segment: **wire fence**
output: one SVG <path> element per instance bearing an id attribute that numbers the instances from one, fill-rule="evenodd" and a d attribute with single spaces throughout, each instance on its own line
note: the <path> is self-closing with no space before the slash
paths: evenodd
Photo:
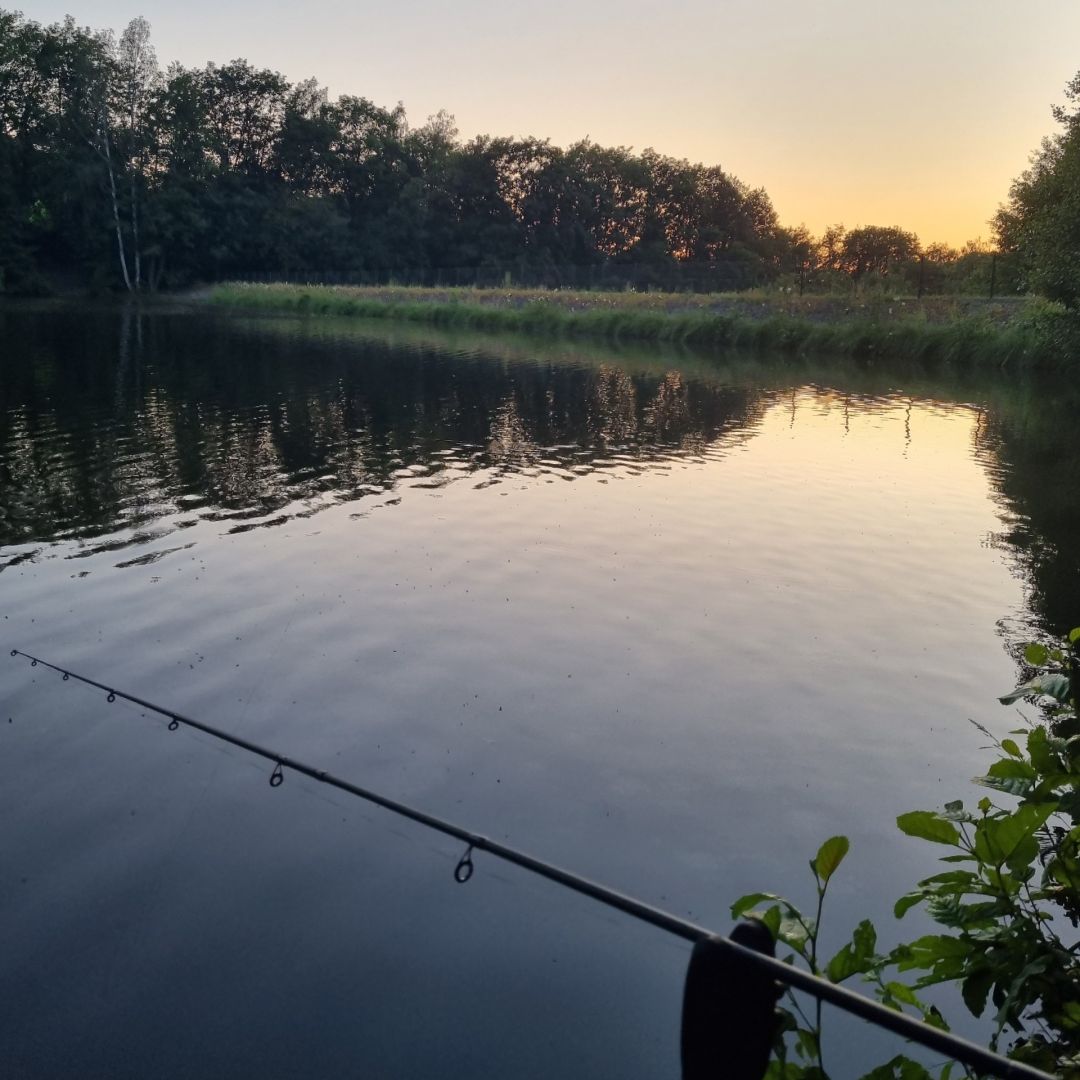
<path id="1" fill-rule="evenodd" d="M 563 264 L 531 265 L 523 261 L 463 267 L 393 267 L 356 269 L 296 268 L 227 270 L 220 273 L 220 281 L 335 286 L 510 289 L 708 293 L 728 293 L 766 286 L 807 295 L 896 292 L 914 296 L 959 296 L 994 300 L 1018 296 L 1023 292 L 1019 261 L 1014 256 L 988 253 L 953 264 L 935 262 L 924 257 L 894 266 L 887 273 L 873 272 L 852 275 L 846 271 L 794 264 L 778 269 L 751 258 L 699 262 Z"/>

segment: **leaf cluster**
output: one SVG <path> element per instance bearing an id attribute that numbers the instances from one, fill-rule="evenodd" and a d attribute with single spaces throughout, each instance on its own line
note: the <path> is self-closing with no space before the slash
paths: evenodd
<path id="1" fill-rule="evenodd" d="M 1000 755 L 975 782 L 1006 803 L 984 795 L 970 811 L 957 799 L 938 811 L 917 810 L 899 815 L 897 825 L 904 834 L 950 849 L 941 859 L 947 868 L 922 880 L 894 904 L 897 919 L 920 904 L 940 929 L 879 954 L 876 929 L 867 919 L 859 923 L 848 942 L 826 963 L 817 959 L 818 928 L 827 884 L 848 849 L 843 836 L 827 841 L 811 864 L 817 891 L 817 917 L 809 919 L 789 900 L 766 893 L 749 894 L 732 905 L 732 917 L 754 915 L 769 927 L 778 943 L 790 947 L 789 962 L 801 961 L 812 972 L 837 983 L 857 975 L 872 984 L 877 998 L 889 1007 L 912 1010 L 927 1023 L 948 1028 L 941 1014 L 921 997 L 923 990 L 943 983 L 957 986 L 970 1013 L 992 1019 L 991 1048 L 997 1050 L 1008 1037 L 1008 1055 L 1066 1077 L 1080 1077 L 1080 941 L 1066 932 L 1080 924 L 1080 734 L 1076 729 L 1078 626 L 1062 642 L 1027 644 L 1023 653 L 1029 676 L 1000 700 L 1004 705 L 1024 700 L 1041 708 L 1041 718 L 999 740 L 979 724 Z M 771 1077 L 798 1080 L 825 1076 L 820 1012 L 811 1020 L 789 993 L 792 1007 L 783 1009 Z M 902 1055 L 868 1073 L 864 1080 L 898 1077 L 917 1080 L 931 1075 L 924 1066 Z M 945 1065 L 939 1075 L 945 1080 L 952 1066 Z"/>
<path id="2" fill-rule="evenodd" d="M 922 1000 L 910 984 L 883 977 L 890 958 L 878 952 L 877 932 L 871 920 L 862 920 L 853 931 L 850 939 L 829 959 L 819 957 L 819 930 L 828 884 L 850 849 L 848 837 L 836 836 L 826 840 L 809 864 L 814 879 L 817 903 L 816 916 L 805 915 L 792 901 L 773 893 L 752 893 L 738 899 L 731 907 L 732 918 L 757 918 L 768 927 L 777 943 L 791 950 L 784 959 L 793 964 L 800 961 L 811 973 L 838 985 L 858 975 L 874 983 L 877 996 L 883 1003 L 898 1010 L 911 1009 L 927 1023 L 948 1029 L 936 1008 Z M 778 1013 L 776 1041 L 766 1080 L 825 1080 L 827 1076 L 822 1038 L 822 1016 L 819 1001 L 811 1017 L 789 987 Z M 929 1075 L 921 1065 L 901 1054 L 866 1076 L 863 1080 L 883 1080 L 890 1077 L 901 1077 L 905 1080 L 925 1080 Z"/>

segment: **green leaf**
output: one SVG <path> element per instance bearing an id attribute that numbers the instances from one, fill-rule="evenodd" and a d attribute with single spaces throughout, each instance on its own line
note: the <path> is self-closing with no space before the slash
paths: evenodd
<path id="1" fill-rule="evenodd" d="M 995 901 L 976 904 L 965 904 L 960 901 L 960 894 L 941 893 L 930 899 L 927 904 L 927 911 L 935 922 L 953 929 L 960 929 L 970 933 L 995 927 L 997 918 L 1002 914 L 1002 905 Z"/>
<path id="2" fill-rule="evenodd" d="M 993 763 L 988 770 L 988 776 L 999 778 L 1009 778 L 1016 777 L 1034 779 L 1037 774 L 1035 768 L 1026 761 L 1013 758 L 1003 758 Z"/>
<path id="3" fill-rule="evenodd" d="M 1034 780 L 1027 778 L 999 778 L 991 776 L 973 778 L 973 782 L 981 786 L 1004 792 L 1008 794 L 1020 797 L 1026 796 L 1035 786 Z"/>
<path id="4" fill-rule="evenodd" d="M 798 1023 L 793 1013 L 789 1010 L 784 1008 L 779 1007 L 776 1009 L 777 1023 L 776 1030 L 778 1034 L 797 1031 L 798 1027 Z"/>
<path id="5" fill-rule="evenodd" d="M 792 1063 L 775 1056 L 769 1061 L 766 1071 L 762 1080 L 803 1080 L 803 1068 Z"/>
<path id="6" fill-rule="evenodd" d="M 977 875 L 970 871 L 959 870 L 940 873 L 919 881 L 919 887 L 936 886 L 962 886 L 963 888 L 952 889 L 948 890 L 961 892 L 968 891 L 968 887 L 979 880 Z"/>
<path id="7" fill-rule="evenodd" d="M 886 982 L 886 992 L 895 1000 L 908 1004 L 921 1010 L 922 1005 L 917 996 L 911 988 L 905 984 L 894 981 Z"/>
<path id="8" fill-rule="evenodd" d="M 1023 837 L 1006 859 L 1006 865 L 1013 875 L 1025 880 L 1024 873 L 1039 858 L 1039 842 L 1034 834 Z"/>
<path id="9" fill-rule="evenodd" d="M 1022 754 L 1018 746 L 1014 740 L 1006 738 L 1001 741 L 1001 748 L 1013 758 L 1021 758 Z"/>
<path id="10" fill-rule="evenodd" d="M 817 1037 L 814 1032 L 802 1028 L 796 1029 L 796 1041 L 799 1054 L 807 1061 L 812 1061 L 818 1056 L 818 1044 Z"/>
<path id="11" fill-rule="evenodd" d="M 1038 992 L 1038 981 L 1034 977 L 1042 975 L 1053 961 L 1046 955 L 1034 958 L 1011 981 L 994 1021 L 1001 1030 L 1007 1022 L 1019 1027 L 1020 1017 L 1026 1008 L 1036 1000 Z M 1027 985 L 1029 980 L 1033 980 L 1034 984 L 1030 990 Z M 997 1003 L 997 995 L 995 991 L 995 1003 Z"/>
<path id="12" fill-rule="evenodd" d="M 935 1005 L 931 1004 L 926 1010 L 923 1017 L 924 1022 L 931 1026 L 944 1031 L 950 1031 L 949 1026 L 941 1012 Z"/>
<path id="13" fill-rule="evenodd" d="M 1080 639 L 1080 627 L 1076 627 L 1069 632 L 1068 637 L 1070 644 L 1076 644 Z"/>
<path id="14" fill-rule="evenodd" d="M 759 892 L 745 895 L 731 905 L 731 916 L 734 920 L 739 918 L 763 901 L 779 901 L 783 899 L 774 893 Z"/>
<path id="15" fill-rule="evenodd" d="M 1036 769 L 1026 761 L 1009 758 L 1004 758 L 992 763 L 986 776 L 973 778 L 974 783 L 1019 796 L 1024 796 L 1034 787 L 1038 777 Z"/>
<path id="16" fill-rule="evenodd" d="M 921 891 L 916 891 L 907 893 L 896 901 L 894 907 L 894 914 L 897 919 L 902 918 L 908 910 L 922 902 L 926 897 L 927 894 Z"/>
<path id="17" fill-rule="evenodd" d="M 958 974 L 963 966 L 963 962 L 977 948 L 974 941 L 942 935 L 927 935 L 895 950 L 892 956 L 896 961 L 898 970 L 903 971 L 918 968 L 929 970 L 937 968 L 940 975 L 944 964 L 945 977 L 951 977 L 946 973 L 955 966 Z"/>
<path id="18" fill-rule="evenodd" d="M 1031 682 L 1019 685 L 1012 691 L 997 698 L 1002 705 L 1009 705 L 1032 693 Z"/>
<path id="19" fill-rule="evenodd" d="M 913 811 L 897 817 L 897 824 L 901 831 L 908 835 L 929 840 L 933 842 L 959 846 L 960 835 L 956 827 L 933 812 L 925 811 Z"/>
<path id="20" fill-rule="evenodd" d="M 1024 656 L 1027 663 L 1033 667 L 1041 667 L 1049 660 L 1049 652 L 1046 646 L 1035 642 L 1027 644 L 1024 649 Z"/>
<path id="21" fill-rule="evenodd" d="M 823 883 L 827 882 L 838 867 L 848 852 L 850 844 L 848 838 L 844 836 L 834 836 L 823 843 L 818 852 L 813 864 L 815 872 Z"/>
<path id="22" fill-rule="evenodd" d="M 963 803 L 959 799 L 945 804 L 944 810 L 939 815 L 942 819 L 954 822 L 972 822 L 975 820 L 973 815 L 963 809 Z"/>
<path id="23" fill-rule="evenodd" d="M 1057 808 L 1057 802 L 1037 803 L 1024 803 L 1015 812 L 999 817 L 986 817 L 975 826 L 974 852 L 983 862 L 993 865 L 999 865 L 1009 860 L 1020 844 L 1035 833 Z"/>
<path id="24" fill-rule="evenodd" d="M 775 941 L 778 937 L 781 921 L 781 913 L 779 908 L 774 906 L 761 913 L 755 913 L 757 917 L 766 925 Z"/>
<path id="25" fill-rule="evenodd" d="M 803 920 L 791 918 L 782 918 L 777 935 L 778 940 L 795 949 L 801 954 L 803 954 L 813 926 L 812 920 Z"/>
<path id="26" fill-rule="evenodd" d="M 973 1016 L 980 1017 L 984 1011 L 989 990 L 994 981 L 994 974 L 991 969 L 974 972 L 964 980 L 961 987 L 964 1000 Z"/>
<path id="27" fill-rule="evenodd" d="M 876 929 L 870 920 L 863 919 L 857 926 L 853 934 L 852 942 L 857 957 L 861 959 L 873 956 L 876 947 L 877 939 Z"/>
<path id="28" fill-rule="evenodd" d="M 830 961 L 826 967 L 826 973 L 829 980 L 835 983 L 841 982 L 853 975 L 871 971 L 875 965 L 876 931 L 870 920 L 863 920 L 854 931 L 852 941 L 844 945 Z"/>
<path id="29" fill-rule="evenodd" d="M 1022 684 L 1009 693 L 999 698 L 1000 703 L 1006 705 L 1011 704 L 1024 697 L 1036 697 L 1042 695 L 1050 696 L 1061 702 L 1068 701 L 1070 681 L 1067 677 L 1059 673 L 1044 673 Z"/>
<path id="30" fill-rule="evenodd" d="M 1045 727 L 1040 725 L 1034 728 L 1028 736 L 1027 743 L 1028 755 L 1034 767 L 1039 773 L 1046 774 L 1058 773 L 1062 771 L 1063 765 L 1053 746 L 1053 742 Z"/>
<path id="31" fill-rule="evenodd" d="M 1069 815 L 1075 823 L 1080 816 L 1080 792 L 1073 791 L 1062 795 L 1059 801 L 1059 810 Z"/>
<path id="32" fill-rule="evenodd" d="M 931 961 L 941 959 L 967 956 L 975 947 L 973 943 L 965 940 L 947 935 L 925 935 L 910 943 L 912 950 L 923 955 Z"/>
<path id="33" fill-rule="evenodd" d="M 898 1055 L 888 1062 L 875 1068 L 862 1076 L 859 1080 L 932 1080 L 931 1075 L 924 1066 L 903 1055 Z"/>
<path id="34" fill-rule="evenodd" d="M 1069 702 L 1071 690 L 1070 678 L 1057 672 L 1042 676 L 1042 692 L 1053 697 L 1062 704 Z"/>

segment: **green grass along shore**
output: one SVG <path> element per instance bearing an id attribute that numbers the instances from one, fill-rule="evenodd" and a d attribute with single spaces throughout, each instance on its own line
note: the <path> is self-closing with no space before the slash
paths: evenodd
<path id="1" fill-rule="evenodd" d="M 1034 301 L 1008 300 L 995 304 L 968 298 L 954 300 L 874 299 L 860 302 L 848 298 L 745 294 L 716 296 L 652 293 L 595 293 L 502 289 L 440 289 L 228 283 L 212 288 L 207 295 L 212 303 L 231 307 L 294 313 L 398 320 L 452 328 L 678 344 L 707 348 L 734 348 L 768 352 L 1020 367 L 1066 367 L 1060 333 L 1051 332 L 1064 316 Z"/>

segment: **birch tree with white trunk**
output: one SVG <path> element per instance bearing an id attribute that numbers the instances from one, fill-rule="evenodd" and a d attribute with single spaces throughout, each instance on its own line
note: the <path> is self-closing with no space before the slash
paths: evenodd
<path id="1" fill-rule="evenodd" d="M 146 174 L 149 152 L 146 119 L 147 104 L 161 77 L 155 51 L 150 42 L 150 23 L 140 15 L 130 21 L 120 38 L 117 50 L 117 113 L 125 134 L 129 195 L 129 212 L 132 252 L 132 287 L 136 292 L 142 286 L 139 187 Z"/>

